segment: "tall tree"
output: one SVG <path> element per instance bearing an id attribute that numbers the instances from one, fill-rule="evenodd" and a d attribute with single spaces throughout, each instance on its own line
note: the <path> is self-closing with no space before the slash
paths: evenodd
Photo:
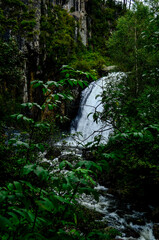
<path id="1" fill-rule="evenodd" d="M 133 82 L 132 84 L 134 88 L 134 93 L 135 91 L 136 95 L 140 87 L 142 90 L 143 84 L 143 78 L 142 76 L 144 71 L 149 63 L 148 59 L 149 55 L 145 47 L 147 41 L 144 36 L 144 32 L 149 31 L 149 27 L 151 24 L 152 15 L 148 7 L 143 5 L 142 3 L 136 3 L 133 7 L 133 9 L 127 12 L 125 16 L 122 17 L 118 20 L 117 29 L 112 35 L 108 42 L 109 47 L 109 51 L 115 63 L 119 66 L 122 71 L 129 72 L 133 73 Z"/>

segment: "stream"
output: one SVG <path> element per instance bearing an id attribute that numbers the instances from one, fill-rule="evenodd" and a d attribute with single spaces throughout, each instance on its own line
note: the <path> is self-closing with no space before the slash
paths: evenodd
<path id="1" fill-rule="evenodd" d="M 90 196 L 86 195 L 82 195 L 79 203 L 90 209 L 92 209 L 102 214 L 104 219 L 101 221 L 106 221 L 108 225 L 117 229 L 122 233 L 122 236 L 117 236 L 116 239 L 125 240 L 132 240 L 136 239 L 141 240 L 157 240 L 153 234 L 154 224 L 151 220 L 148 220 L 146 211 L 139 211 L 134 208 L 131 204 L 122 202 L 114 196 L 110 194 L 108 188 L 98 185 L 97 184 L 96 188 L 100 193 L 99 201 L 98 202 Z M 111 124 L 101 122 L 97 122 L 93 121 L 93 114 L 96 112 L 102 112 L 103 108 L 101 102 L 101 94 L 105 85 L 106 84 L 110 84 L 113 82 L 118 82 L 121 78 L 127 76 L 123 73 L 119 72 L 117 73 L 111 73 L 95 82 L 93 82 L 82 92 L 80 105 L 78 113 L 76 117 L 73 121 L 71 125 L 71 133 L 72 137 L 67 138 L 66 140 L 69 145 L 77 151 L 77 147 L 81 147 L 89 142 L 93 142 L 95 136 L 102 135 L 100 142 L 107 142 L 109 135 L 113 130 Z M 62 154 L 69 154 L 69 149 Z M 149 206 L 148 209 L 152 210 L 153 207 Z M 158 223 L 155 223 L 155 227 L 159 225 Z"/>
<path id="2" fill-rule="evenodd" d="M 102 221 L 106 222 L 107 225 L 116 229 L 121 233 L 121 236 L 117 236 L 116 239 L 121 240 L 159 240 L 159 237 L 154 237 L 159 235 L 159 223 L 153 222 L 150 217 L 155 209 L 151 206 L 147 206 L 147 208 L 140 209 L 134 205 L 124 202 L 118 197 L 111 194 L 109 190 L 106 186 L 102 186 L 97 183 L 95 188 L 99 193 L 99 201 L 96 201 L 92 196 L 84 194 L 79 198 L 79 203 L 89 209 L 94 210 L 102 215 Z M 101 102 L 101 95 L 105 84 L 111 84 L 112 81 L 118 82 L 126 74 L 120 73 L 112 73 L 105 77 L 104 77 L 95 82 L 93 82 L 82 92 L 81 96 L 81 100 L 79 110 L 77 116 L 73 121 L 71 125 L 70 137 L 64 139 L 65 143 L 62 151 L 60 156 L 52 160 L 48 160 L 42 153 L 41 159 L 48 164 L 58 171 L 59 159 L 63 157 L 64 159 L 68 155 L 73 154 L 81 158 L 82 156 L 82 150 L 85 145 L 90 142 L 94 142 L 94 137 L 101 135 L 101 142 L 106 143 L 108 139 L 109 135 L 113 130 L 111 124 L 107 123 L 100 122 L 100 121 L 96 123 L 93 119 L 93 114 L 96 112 L 101 112 L 103 109 Z M 15 137 L 21 134 L 17 131 L 13 131 L 11 128 L 11 132 L 7 131 L 8 138 L 13 133 Z M 62 142 L 57 144 L 57 147 L 62 146 Z M 157 234 L 153 234 L 156 230 Z"/>
<path id="3" fill-rule="evenodd" d="M 84 195 L 81 201 L 81 204 L 88 208 L 96 211 L 103 214 L 103 220 L 101 221 L 106 221 L 108 225 L 108 226 L 116 228 L 120 232 L 122 233 L 122 236 L 117 236 L 116 239 L 129 240 L 136 240 L 134 239 L 143 240 L 155 240 L 155 238 L 153 234 L 153 224 L 152 222 L 147 220 L 146 217 L 146 212 L 140 212 L 135 210 L 131 204 L 125 203 L 121 203 L 116 197 L 111 194 L 109 194 L 108 189 L 103 186 L 98 185 L 98 186 L 94 188 L 99 191 L 100 191 L 100 195 L 99 200 L 98 202 L 89 196 Z"/>

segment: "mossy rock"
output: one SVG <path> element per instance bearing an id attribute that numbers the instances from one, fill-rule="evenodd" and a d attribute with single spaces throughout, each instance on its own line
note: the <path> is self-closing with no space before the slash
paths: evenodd
<path id="1" fill-rule="evenodd" d="M 80 159 L 77 155 L 73 154 L 69 153 L 71 154 L 66 154 L 62 155 L 59 157 L 59 161 L 70 161 L 68 162 L 72 161 L 70 162 L 76 161 L 76 162 L 80 160 Z"/>
<path id="2" fill-rule="evenodd" d="M 60 156 L 61 155 L 61 151 L 60 148 L 54 147 L 52 147 L 48 149 L 46 156 L 47 159 L 51 159 L 49 158 L 53 159 Z"/>
<path id="3" fill-rule="evenodd" d="M 159 224 L 154 224 L 153 231 L 153 233 L 156 239 L 159 239 Z"/>
<path id="4" fill-rule="evenodd" d="M 78 228 L 83 232 L 86 234 L 90 232 L 94 229 L 105 229 L 103 228 L 107 227 L 107 222 L 105 222 L 101 221 L 103 217 L 103 214 L 99 213 L 94 210 L 89 209 L 83 206 L 79 205 L 76 210 L 78 213 Z"/>

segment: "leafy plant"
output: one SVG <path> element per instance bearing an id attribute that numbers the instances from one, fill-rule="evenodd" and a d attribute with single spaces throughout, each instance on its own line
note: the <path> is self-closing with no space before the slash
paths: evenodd
<path id="1" fill-rule="evenodd" d="M 25 123 L 25 128 L 27 131 L 24 136 L 20 133 L 18 137 L 10 138 L 8 147 L 12 147 L 15 154 L 19 175 L 12 181 L 8 182 L 0 188 L 0 200 L 1 204 L 0 217 L 0 235 L 3 240 L 10 239 L 46 239 L 50 238 L 59 239 L 84 239 L 81 233 L 78 229 L 78 217 L 75 210 L 78 204 L 78 199 L 82 193 L 93 194 L 97 199 L 98 195 L 92 187 L 96 184 L 93 178 L 94 172 L 102 170 L 99 165 L 93 162 L 76 159 L 72 162 L 64 159 L 52 168 L 43 167 L 39 159 L 39 152 L 43 152 L 46 148 L 46 142 L 36 142 L 36 138 L 35 134 L 42 130 L 46 131 L 50 129 L 50 124 L 46 121 L 36 121 L 37 117 L 35 114 L 33 118 L 27 116 L 23 113 L 19 113 L 11 116 L 17 120 Z M 58 105 L 59 101 L 70 99 L 70 95 L 63 93 L 52 93 L 52 87 L 61 88 L 66 84 L 75 85 L 79 84 L 81 88 L 88 83 L 80 78 L 84 75 L 87 79 L 91 74 L 78 71 L 74 71 L 72 68 L 64 67 L 62 73 L 66 77 L 58 82 L 51 81 L 45 82 L 36 80 L 32 82 L 34 88 L 40 87 L 43 93 L 45 101 L 41 106 L 33 102 L 23 103 L 21 107 L 27 108 L 31 111 L 36 108 L 43 112 L 46 107 L 52 110 Z M 71 74 L 80 76 L 78 80 L 69 78 Z"/>

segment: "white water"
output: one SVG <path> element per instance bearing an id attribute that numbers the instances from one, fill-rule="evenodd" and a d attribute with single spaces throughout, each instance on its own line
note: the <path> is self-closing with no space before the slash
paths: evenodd
<path id="1" fill-rule="evenodd" d="M 94 141 L 94 137 L 101 136 L 101 138 L 100 142 L 106 142 L 108 139 L 109 135 L 112 130 L 112 127 L 110 123 L 104 123 L 99 120 L 96 123 L 93 119 L 93 114 L 97 113 L 97 114 L 102 112 L 103 111 L 103 107 L 101 103 L 101 95 L 105 86 L 112 83 L 113 82 L 117 82 L 126 74 L 122 73 L 118 72 L 119 73 L 112 73 L 107 76 L 102 78 L 95 82 L 93 82 L 82 92 L 80 105 L 79 110 L 77 116 L 72 123 L 71 128 L 71 135 L 75 135 L 73 137 L 68 139 L 69 143 L 72 145 L 77 145 L 77 143 L 83 145 Z"/>
<path id="2" fill-rule="evenodd" d="M 86 207 L 94 210 L 98 212 L 103 214 L 103 221 L 107 221 L 108 225 L 113 227 L 119 230 L 122 234 L 122 236 L 118 236 L 117 239 L 128 240 L 155 240 L 153 233 L 153 222 L 147 222 L 145 217 L 145 213 L 136 211 L 130 206 L 132 205 L 127 205 L 124 210 L 119 207 L 116 198 L 112 195 L 107 193 L 108 189 L 99 185 L 95 188 L 100 191 L 101 194 L 98 202 L 90 196 L 86 195 L 82 195 L 79 203 Z M 70 145 L 76 148 L 77 144 L 82 146 L 89 142 L 93 142 L 96 135 L 102 135 L 101 141 L 107 141 L 110 133 L 113 130 L 111 124 L 105 124 L 100 121 L 97 123 L 93 121 L 93 115 L 96 112 L 102 112 L 103 108 L 101 102 L 101 96 L 104 86 L 112 83 L 118 82 L 126 74 L 120 73 L 112 73 L 105 77 L 104 77 L 95 82 L 91 83 L 82 93 L 80 106 L 78 114 L 71 126 L 71 134 L 76 135 L 72 138 L 65 139 Z M 135 238 L 130 234 L 134 232 L 139 233 L 139 237 Z M 142 224 L 137 225 L 137 220 L 142 220 Z M 77 132 L 81 132 L 81 135 L 77 136 Z M 128 230 L 131 233 L 127 234 Z M 90 115 L 91 112 L 94 113 Z"/>
<path id="3" fill-rule="evenodd" d="M 123 236 L 119 236 L 115 237 L 118 239 L 127 240 L 155 240 L 155 238 L 153 234 L 153 223 L 151 222 L 147 222 L 146 218 L 145 217 L 145 212 L 138 212 L 134 210 L 130 204 L 126 204 L 123 211 L 122 206 L 118 206 L 118 200 L 112 195 L 107 192 L 108 190 L 109 189 L 99 185 L 94 189 L 99 190 L 101 194 L 98 202 L 95 200 L 90 196 L 83 195 L 80 203 L 84 206 L 88 208 L 96 211 L 103 214 L 103 220 L 101 221 L 106 221 L 108 225 L 115 228 L 121 232 Z M 132 232 L 132 235 L 138 233 L 139 237 L 135 238 L 131 235 Z M 139 225 L 135 224 L 138 220 L 143 222 Z M 127 232 L 131 232 L 128 235 Z"/>
<path id="4" fill-rule="evenodd" d="M 130 204 L 119 204 L 119 199 L 115 198 L 113 195 L 108 193 L 108 188 L 103 186 L 97 185 L 94 189 L 100 192 L 99 201 L 97 201 L 90 195 L 83 194 L 78 200 L 79 203 L 87 208 L 95 211 L 101 213 L 103 217 L 102 221 L 106 222 L 106 225 L 110 226 L 118 230 L 121 234 L 121 236 L 117 236 L 116 239 L 127 240 L 156 240 L 153 234 L 153 223 L 146 220 L 146 213 L 144 212 L 135 211 Z M 59 158 L 55 158 L 54 160 L 49 160 L 45 158 L 44 152 L 41 156 L 44 162 L 50 163 L 50 167 L 53 167 L 52 173 L 56 173 L 60 172 L 60 174 L 65 175 L 69 174 L 69 170 L 59 170 Z M 67 154 L 72 154 L 73 152 L 68 149 L 63 151 L 61 156 L 64 155 L 64 159 Z M 135 233 L 138 233 L 139 237 L 133 237 Z M 137 224 L 138 220 L 142 224 Z"/>

